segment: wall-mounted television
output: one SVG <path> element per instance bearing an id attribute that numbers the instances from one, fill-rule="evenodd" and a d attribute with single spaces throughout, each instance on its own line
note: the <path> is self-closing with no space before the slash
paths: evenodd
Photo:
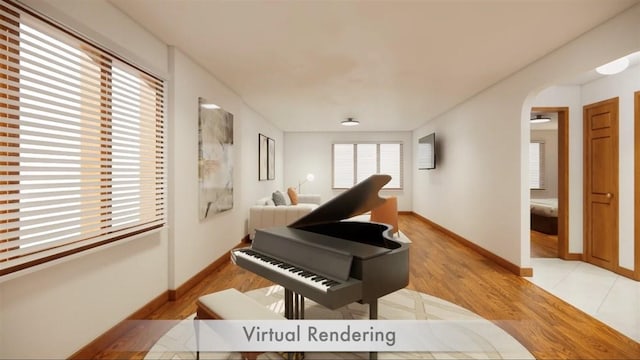
<path id="1" fill-rule="evenodd" d="M 435 133 L 432 133 L 419 139 L 418 144 L 418 170 L 428 170 L 436 168 L 436 142 Z"/>

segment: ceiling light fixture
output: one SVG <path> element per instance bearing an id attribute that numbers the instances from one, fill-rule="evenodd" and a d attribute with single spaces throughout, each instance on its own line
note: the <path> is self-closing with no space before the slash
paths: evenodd
<path id="1" fill-rule="evenodd" d="M 543 123 L 550 122 L 551 120 L 551 118 L 547 116 L 540 115 L 536 115 L 536 117 L 530 119 L 530 123 Z"/>
<path id="2" fill-rule="evenodd" d="M 347 120 L 343 120 L 341 123 L 341 125 L 346 126 L 355 126 L 359 125 L 359 121 L 355 120 L 352 118 L 348 118 Z"/>
<path id="3" fill-rule="evenodd" d="M 625 70 L 629 65 L 629 60 L 626 56 L 621 58 L 613 61 L 596 68 L 596 72 L 603 75 L 611 75 L 619 73 Z"/>

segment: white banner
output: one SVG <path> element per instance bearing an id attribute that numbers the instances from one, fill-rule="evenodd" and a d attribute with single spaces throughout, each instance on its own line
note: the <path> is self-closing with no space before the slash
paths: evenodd
<path id="1" fill-rule="evenodd" d="M 199 327 L 198 345 L 199 351 L 222 352 L 364 352 L 372 351 L 379 352 L 480 352 L 487 351 L 487 341 L 482 339 L 490 338 L 501 329 L 487 320 L 444 321 L 430 320 L 269 320 L 201 320 L 193 324 Z"/>

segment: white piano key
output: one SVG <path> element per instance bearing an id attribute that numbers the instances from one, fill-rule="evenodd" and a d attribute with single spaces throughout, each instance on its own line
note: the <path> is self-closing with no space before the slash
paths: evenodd
<path id="1" fill-rule="evenodd" d="M 268 268 L 274 271 L 301 282 L 324 292 L 327 292 L 331 286 L 339 284 L 338 282 L 324 278 L 332 283 L 329 284 L 323 284 L 324 280 L 312 280 L 316 276 L 321 276 L 291 264 L 287 264 L 274 258 L 275 264 L 271 261 L 260 258 L 255 255 L 249 254 L 245 251 L 241 250 L 236 250 L 232 252 L 237 258 L 240 257 L 244 259 Z M 292 268 L 284 268 L 278 265 L 282 264 L 288 266 L 292 266 Z M 256 251 L 250 250 L 248 252 L 254 252 Z M 265 255 L 259 254 L 261 256 Z"/>

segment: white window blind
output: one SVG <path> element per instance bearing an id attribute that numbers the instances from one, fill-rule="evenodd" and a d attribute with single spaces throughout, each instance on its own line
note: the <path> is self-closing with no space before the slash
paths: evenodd
<path id="1" fill-rule="evenodd" d="M 387 188 L 393 188 L 398 189 L 402 188 L 401 178 L 402 179 L 401 173 L 402 157 L 401 144 L 379 144 L 379 173 L 383 174 L 387 174 L 392 177 L 391 181 L 387 184 Z"/>
<path id="2" fill-rule="evenodd" d="M 529 171 L 530 189 L 543 189 L 544 187 L 545 168 L 544 155 L 544 142 L 540 141 L 532 141 L 529 145 Z"/>
<path id="3" fill-rule="evenodd" d="M 355 178 L 355 169 L 354 165 L 355 155 L 355 147 L 351 144 L 333 144 L 333 188 L 349 188 L 354 184 Z"/>
<path id="4" fill-rule="evenodd" d="M 356 184 L 364 180 L 371 175 L 377 173 L 378 166 L 377 155 L 377 144 L 358 144 L 354 147 L 356 148 L 357 159 L 355 163 L 357 176 L 356 179 Z"/>
<path id="5" fill-rule="evenodd" d="M 122 60 L 118 57 L 14 4 L 7 2 L 0 5 L 0 163 L 0 276 L 17 271 L 84 250 L 158 228 L 165 224 L 163 81 Z"/>
<path id="6" fill-rule="evenodd" d="M 402 189 L 402 143 L 342 143 L 340 144 L 333 144 L 333 188 L 338 189 L 342 189 L 349 188 L 373 174 L 387 174 L 392 177 L 391 181 L 382 188 L 387 189 Z"/>

